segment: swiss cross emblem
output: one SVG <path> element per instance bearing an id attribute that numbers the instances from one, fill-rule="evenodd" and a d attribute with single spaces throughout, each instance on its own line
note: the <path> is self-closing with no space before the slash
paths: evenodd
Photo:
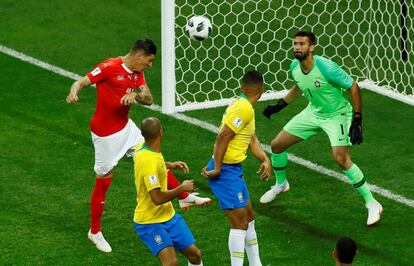
<path id="1" fill-rule="evenodd" d="M 320 86 L 320 82 L 319 81 L 315 81 L 314 85 L 315 85 L 316 88 L 319 88 Z"/>
<path id="2" fill-rule="evenodd" d="M 138 79 L 138 75 L 136 73 L 133 77 L 134 81 L 137 81 Z"/>
<path id="3" fill-rule="evenodd" d="M 118 75 L 117 78 L 117 80 L 123 80 L 124 78 L 124 76 L 122 75 Z"/>

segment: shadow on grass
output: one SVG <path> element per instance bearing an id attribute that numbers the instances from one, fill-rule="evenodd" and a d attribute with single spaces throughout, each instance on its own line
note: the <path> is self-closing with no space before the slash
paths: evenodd
<path id="1" fill-rule="evenodd" d="M 316 239 L 323 239 L 333 243 L 332 246 L 333 246 L 339 236 L 337 234 L 331 233 L 324 229 L 311 224 L 302 219 L 296 219 L 289 216 L 284 213 L 286 209 L 284 206 L 264 205 L 260 204 L 257 200 L 252 201 L 253 206 L 261 206 L 260 208 L 256 207 L 255 210 L 256 213 L 269 218 L 293 227 L 304 234 Z M 363 244 L 358 243 L 358 251 L 367 255 L 371 257 L 375 257 L 380 259 L 385 262 L 389 263 L 392 265 L 410 265 L 407 261 L 403 261 L 401 258 L 393 256 L 385 250 L 379 249 L 375 249 Z"/>

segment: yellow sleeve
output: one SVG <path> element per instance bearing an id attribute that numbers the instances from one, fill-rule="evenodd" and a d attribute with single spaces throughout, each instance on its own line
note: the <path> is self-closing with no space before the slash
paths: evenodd
<path id="1" fill-rule="evenodd" d="M 144 182 L 148 192 L 156 188 L 161 188 L 161 185 L 159 179 L 159 175 L 157 165 L 152 161 L 148 160 L 144 165 L 143 174 L 142 176 L 144 180 Z"/>
<path id="2" fill-rule="evenodd" d="M 238 105 L 236 106 L 231 106 L 227 112 L 223 120 L 224 124 L 225 124 L 232 130 L 237 134 L 238 133 L 243 129 L 245 125 L 249 123 L 252 119 L 254 114 L 253 109 L 248 106 L 242 105 Z"/>

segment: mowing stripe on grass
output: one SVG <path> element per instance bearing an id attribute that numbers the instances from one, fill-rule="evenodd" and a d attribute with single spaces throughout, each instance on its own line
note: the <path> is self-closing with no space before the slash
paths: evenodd
<path id="1" fill-rule="evenodd" d="M 75 80 L 81 78 L 81 76 L 72 72 L 68 71 L 56 66 L 47 63 L 26 55 L 4 46 L 0 44 L 0 52 L 19 59 L 65 77 Z M 312 170 L 335 178 L 346 183 L 350 183 L 347 177 L 343 174 L 327 168 L 297 156 L 289 152 L 289 160 Z M 372 191 L 377 193 L 382 196 L 408 206 L 414 208 L 414 201 L 403 196 L 396 194 L 391 191 L 369 183 L 369 185 Z M 218 132 L 219 128 L 211 124 L 201 120 L 187 116 L 181 113 L 177 113 L 169 115 L 177 119 L 210 131 L 214 133 Z M 154 104 L 148 108 L 155 111 L 161 112 L 161 107 Z M 262 145 L 265 151 L 269 153 L 271 152 L 270 146 L 266 145 Z"/>
<path id="2" fill-rule="evenodd" d="M 74 80 L 78 80 L 81 76 L 77 74 L 68 71 L 56 66 L 47 63 L 21 53 L 9 48 L 4 46 L 0 44 L 0 51 L 3 53 L 19 59 L 25 62 L 35 65 L 39 67 L 60 75 Z"/>

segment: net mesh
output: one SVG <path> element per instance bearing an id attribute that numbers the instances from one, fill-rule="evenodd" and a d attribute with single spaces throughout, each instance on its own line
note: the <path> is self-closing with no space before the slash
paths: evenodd
<path id="1" fill-rule="evenodd" d="M 407 1 L 407 15 L 403 16 L 401 1 L 367 1 L 353 0 L 327 1 L 317 0 L 305 1 L 283 0 L 279 1 L 257 0 L 234 1 L 176 0 L 175 40 L 176 54 L 176 105 L 181 106 L 192 103 L 209 102 L 232 97 L 238 93 L 239 80 L 245 71 L 255 68 L 264 74 L 267 92 L 273 92 L 290 88 L 293 84 L 289 77 L 289 66 L 292 59 L 292 36 L 300 29 L 312 30 L 318 38 L 318 44 L 315 53 L 331 59 L 346 69 L 358 81 L 369 79 L 385 89 L 412 97 L 414 85 L 413 69 L 414 63 L 414 42 L 404 42 L 402 38 L 402 17 L 407 31 L 407 40 L 414 40 L 414 27 L 413 22 L 414 2 Z M 212 37 L 201 42 L 190 40 L 185 32 L 186 21 L 193 15 L 203 15 L 209 17 L 213 25 Z M 402 47 L 406 48 L 408 60 L 402 60 Z"/>

